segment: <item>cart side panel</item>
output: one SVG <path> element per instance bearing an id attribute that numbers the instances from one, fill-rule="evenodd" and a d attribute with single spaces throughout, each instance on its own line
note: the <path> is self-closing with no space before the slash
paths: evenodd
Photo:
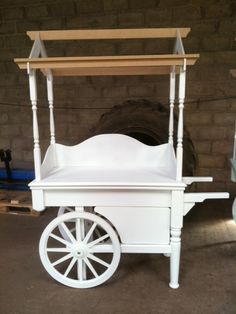
<path id="1" fill-rule="evenodd" d="M 123 244 L 169 244 L 170 238 L 170 208 L 144 207 L 96 207 L 95 210 L 98 213 L 109 219 L 116 229 L 120 237 Z"/>

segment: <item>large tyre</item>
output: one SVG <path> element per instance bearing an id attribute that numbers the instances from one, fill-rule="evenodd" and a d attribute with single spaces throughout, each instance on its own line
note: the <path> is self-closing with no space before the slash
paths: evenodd
<path id="1" fill-rule="evenodd" d="M 128 100 L 122 105 L 115 106 L 108 112 L 102 115 L 98 123 L 92 131 L 93 135 L 105 133 L 118 133 L 128 135 L 148 145 L 156 145 L 168 142 L 169 109 L 158 102 L 152 102 L 148 100 Z M 188 132 L 184 127 L 184 137 L 183 144 L 184 150 L 183 171 L 183 175 L 188 176 L 193 176 L 196 166 L 196 156 L 194 152 L 194 148 Z M 178 120 L 176 114 L 174 117 L 175 132 L 174 130 L 175 139 L 174 140 L 176 145 L 177 126 Z"/>

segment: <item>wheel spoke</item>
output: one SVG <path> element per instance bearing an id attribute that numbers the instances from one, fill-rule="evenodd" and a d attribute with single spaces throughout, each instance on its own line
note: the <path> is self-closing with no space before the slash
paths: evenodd
<path id="1" fill-rule="evenodd" d="M 84 260 L 90 270 L 97 279 L 98 275 L 96 271 L 90 262 L 86 257 Z"/>
<path id="2" fill-rule="evenodd" d="M 95 256 L 91 254 L 89 254 L 88 257 L 89 258 L 104 266 L 108 268 L 110 265 L 110 264 Z"/>
<path id="3" fill-rule="evenodd" d="M 106 234 L 101 237 L 89 243 L 88 242 L 88 246 L 89 248 L 102 241 L 108 238 L 109 236 L 110 235 Z"/>
<path id="4" fill-rule="evenodd" d="M 47 250 L 46 248 L 47 252 L 59 252 L 57 253 L 64 252 L 71 252 L 71 249 L 69 248 L 47 248 Z"/>
<path id="5" fill-rule="evenodd" d="M 62 222 L 61 225 L 63 229 L 67 235 L 69 239 L 70 239 L 72 243 L 75 243 L 76 241 L 74 237 L 68 228 L 65 224 L 66 223 Z"/>
<path id="6" fill-rule="evenodd" d="M 77 262 L 77 275 L 79 280 L 82 281 L 84 279 L 83 268 L 83 261 L 82 259 L 78 259 Z M 85 268 L 85 265 L 84 266 Z"/>
<path id="7" fill-rule="evenodd" d="M 67 260 L 73 256 L 73 255 L 70 251 L 70 253 L 59 259 L 52 263 L 52 266 L 55 266 Z"/>
<path id="8" fill-rule="evenodd" d="M 86 235 L 83 241 L 85 243 L 87 243 L 91 236 L 97 225 L 97 223 L 93 223 L 93 224 Z"/>
<path id="9" fill-rule="evenodd" d="M 81 220 L 82 219 L 78 218 L 76 220 L 76 240 L 80 242 L 82 241 L 82 235 L 81 224 Z"/>
<path id="10" fill-rule="evenodd" d="M 71 244 L 71 243 L 67 241 L 60 237 L 59 237 L 56 235 L 52 233 L 50 235 L 48 235 L 58 241 L 67 246 L 70 246 Z"/>
<path id="11" fill-rule="evenodd" d="M 76 262 L 76 260 L 77 260 L 74 256 L 71 261 L 64 274 L 64 276 L 67 276 Z"/>
<path id="12" fill-rule="evenodd" d="M 110 244 L 99 244 L 94 246 L 89 249 L 89 253 L 114 253 L 114 249 L 112 245 Z"/>
<path id="13" fill-rule="evenodd" d="M 69 207 L 65 207 L 64 209 L 70 212 L 74 212 L 74 209 L 73 209 Z"/>

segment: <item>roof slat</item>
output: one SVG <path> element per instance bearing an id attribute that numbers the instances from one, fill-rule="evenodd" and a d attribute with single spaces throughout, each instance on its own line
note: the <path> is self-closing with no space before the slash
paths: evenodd
<path id="1" fill-rule="evenodd" d="M 152 74 L 153 72 L 153 68 L 161 67 L 174 66 L 182 66 L 185 58 L 187 61 L 187 65 L 193 65 L 196 61 L 199 56 L 198 54 L 188 54 L 184 55 L 154 55 L 116 56 L 82 57 L 66 57 L 44 58 L 40 58 L 14 59 L 21 69 L 27 69 L 27 65 L 28 63 L 31 69 L 74 69 L 79 68 L 85 70 L 81 72 L 87 73 L 85 69 L 91 69 L 87 71 L 91 73 L 94 71 L 99 75 L 106 75 L 101 73 L 105 73 L 104 69 L 110 69 L 105 71 L 111 75 L 118 75 L 119 71 L 118 68 L 127 70 L 121 70 L 125 73 L 128 72 L 128 69 L 137 68 L 135 69 L 142 68 L 139 73 Z M 144 70 L 145 66 L 148 69 Z M 71 73 L 74 71 L 70 71 Z"/>
<path id="2" fill-rule="evenodd" d="M 109 39 L 124 39 L 147 38 L 175 38 L 177 35 L 177 29 L 178 29 L 182 38 L 186 37 L 190 31 L 190 28 L 149 28 L 145 29 L 112 29 L 74 30 L 62 30 L 40 31 L 28 31 L 27 34 L 31 40 L 35 40 L 39 36 L 41 40 L 86 40 Z"/>

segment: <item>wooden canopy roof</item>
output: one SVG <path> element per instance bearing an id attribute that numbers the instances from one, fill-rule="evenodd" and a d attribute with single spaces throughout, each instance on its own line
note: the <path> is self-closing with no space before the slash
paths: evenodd
<path id="1" fill-rule="evenodd" d="M 176 66 L 176 72 L 186 61 L 186 65 L 193 65 L 200 56 L 197 54 L 176 54 L 148 55 L 102 56 L 70 57 L 34 57 L 15 59 L 15 61 L 21 69 L 39 69 L 43 71 L 49 68 L 54 76 L 90 76 L 103 75 L 146 75 L 169 74 L 171 70 L 172 66 Z M 186 37 L 190 30 L 189 28 L 166 28 L 164 29 L 154 28 L 148 29 L 122 29 L 88 30 L 75 30 L 27 32 L 30 38 L 35 41 L 52 40 L 84 40 L 107 39 L 161 38 L 169 38 Z"/>

